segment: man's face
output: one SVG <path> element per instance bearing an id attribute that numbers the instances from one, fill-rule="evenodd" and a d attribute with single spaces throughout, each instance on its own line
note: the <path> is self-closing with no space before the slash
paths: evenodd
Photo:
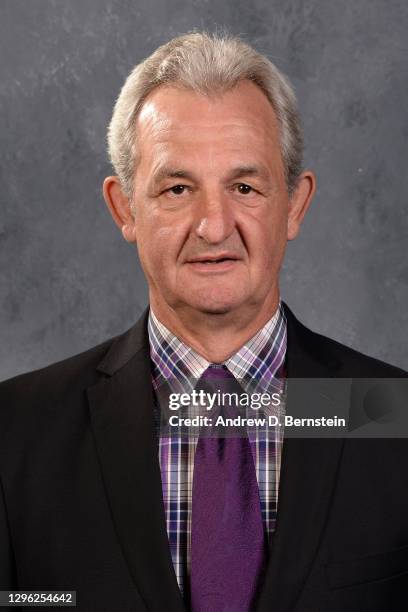
<path id="1" fill-rule="evenodd" d="M 202 313 L 254 312 L 266 304 L 276 302 L 278 294 L 278 276 L 288 236 L 288 197 L 280 149 L 278 127 L 273 109 L 261 90 L 250 81 L 244 81 L 222 96 L 211 99 L 189 91 L 165 85 L 153 91 L 144 103 L 136 124 L 139 161 L 135 175 L 132 207 L 135 217 L 135 232 L 140 260 L 149 284 L 152 308 L 168 307 L 180 312 L 198 311 Z"/>

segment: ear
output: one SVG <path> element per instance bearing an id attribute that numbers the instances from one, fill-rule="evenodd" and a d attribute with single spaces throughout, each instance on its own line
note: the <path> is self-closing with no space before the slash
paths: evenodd
<path id="1" fill-rule="evenodd" d="M 288 223 L 287 238 L 288 240 L 292 240 L 296 238 L 299 232 L 303 220 L 309 207 L 316 189 L 316 178 L 312 171 L 305 171 L 299 177 L 297 186 L 289 201 Z"/>
<path id="2" fill-rule="evenodd" d="M 119 178 L 116 176 L 109 176 L 104 180 L 103 187 L 103 193 L 105 201 L 116 224 L 121 230 L 124 238 L 128 243 L 136 243 L 136 230 L 134 217 L 131 210 L 131 204 L 129 199 L 123 191 Z"/>

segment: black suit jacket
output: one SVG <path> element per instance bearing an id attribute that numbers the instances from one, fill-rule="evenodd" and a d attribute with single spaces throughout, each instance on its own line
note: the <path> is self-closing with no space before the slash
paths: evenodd
<path id="1" fill-rule="evenodd" d="M 135 326 L 122 335 L 84 353 L 41 370 L 8 380 L 0 385 L 0 589 L 43 590 L 77 590 L 78 610 L 94 612 L 185 612 L 172 564 L 164 519 L 158 451 L 153 418 L 153 400 L 145 313 Z M 270 545 L 270 557 L 256 612 L 346 612 L 406 610 L 408 587 L 408 489 L 407 484 L 408 442 L 403 439 L 337 439 L 286 439 L 283 448 L 277 527 Z M 292 377 L 401 377 L 404 372 L 351 350 L 304 327 L 285 305 L 288 327 L 287 376 Z"/>

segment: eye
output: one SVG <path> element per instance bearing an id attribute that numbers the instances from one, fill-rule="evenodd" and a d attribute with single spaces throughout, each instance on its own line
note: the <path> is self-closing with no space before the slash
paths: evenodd
<path id="1" fill-rule="evenodd" d="M 237 183 L 236 188 L 237 188 L 239 193 L 243 195 L 246 195 L 252 192 L 253 190 L 254 189 L 250 186 L 246 184 L 242 183 L 238 184 Z"/>
<path id="2" fill-rule="evenodd" d="M 177 184 L 179 185 L 175 185 L 168 189 L 166 191 L 171 193 L 175 195 L 182 195 L 185 191 L 187 187 L 188 186 L 181 184 Z"/>

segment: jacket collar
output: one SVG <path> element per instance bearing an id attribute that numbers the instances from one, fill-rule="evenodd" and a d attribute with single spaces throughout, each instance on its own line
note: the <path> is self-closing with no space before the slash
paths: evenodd
<path id="1" fill-rule="evenodd" d="M 287 370 L 288 376 L 301 378 L 318 377 L 319 373 L 324 377 L 335 374 L 340 364 L 332 354 L 320 341 L 322 337 L 304 326 L 296 317 L 286 303 L 282 302 L 287 322 L 288 344 L 288 359 Z M 96 370 L 111 376 L 127 364 L 130 359 L 139 351 L 143 351 L 148 358 L 149 352 L 149 340 L 147 330 L 147 326 L 150 308 L 146 307 L 138 321 L 128 331 L 114 339 L 107 353 L 98 365 Z"/>

